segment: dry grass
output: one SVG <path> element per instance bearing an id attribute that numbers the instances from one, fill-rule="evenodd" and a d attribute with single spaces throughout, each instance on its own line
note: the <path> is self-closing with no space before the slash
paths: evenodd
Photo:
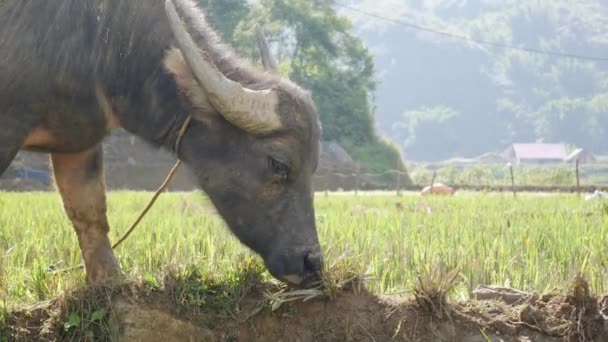
<path id="1" fill-rule="evenodd" d="M 429 266 L 424 266 L 417 276 L 418 283 L 412 288 L 412 292 L 416 301 L 422 310 L 440 319 L 451 318 L 448 302 L 448 295 L 456 288 L 459 275 L 459 270 L 455 268 L 446 270 L 437 263 Z"/>

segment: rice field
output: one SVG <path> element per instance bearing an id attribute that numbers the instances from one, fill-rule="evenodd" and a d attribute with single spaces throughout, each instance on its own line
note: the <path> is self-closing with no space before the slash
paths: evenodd
<path id="1" fill-rule="evenodd" d="M 588 202 L 574 195 L 551 195 L 521 194 L 516 199 L 506 195 L 462 193 L 450 198 L 422 198 L 412 194 L 399 197 L 389 193 L 352 195 L 318 194 L 316 200 L 316 213 L 321 242 L 329 265 L 339 262 L 346 263 L 368 278 L 370 290 L 381 295 L 407 293 L 415 286 L 419 273 L 428 276 L 458 272 L 457 285 L 451 296 L 468 298 L 471 290 L 480 284 L 506 285 L 522 290 L 543 292 L 561 288 L 579 272 L 585 276 L 595 293 L 605 293 L 608 288 L 608 203 Z M 18 305 L 42 301 L 85 283 L 82 269 L 66 274 L 54 274 L 49 271 L 80 264 L 80 256 L 75 233 L 63 211 L 59 196 L 54 193 L 0 193 L 0 302 Z M 131 275 L 150 280 L 159 279 L 170 269 L 195 268 L 206 274 L 224 274 L 231 271 L 238 260 L 257 257 L 240 244 L 231 234 L 203 195 L 199 193 L 166 193 L 161 196 L 154 208 L 131 236 L 116 252 L 123 269 Z M 112 192 L 108 194 L 111 241 L 116 241 L 153 194 L 134 192 Z"/>

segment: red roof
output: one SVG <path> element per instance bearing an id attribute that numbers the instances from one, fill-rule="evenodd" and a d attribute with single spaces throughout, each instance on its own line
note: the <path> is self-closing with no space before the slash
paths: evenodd
<path id="1" fill-rule="evenodd" d="M 521 159 L 563 159 L 568 156 L 567 149 L 565 144 L 555 144 L 535 143 L 530 144 L 513 144 L 513 148 L 515 153 L 516 158 Z"/>

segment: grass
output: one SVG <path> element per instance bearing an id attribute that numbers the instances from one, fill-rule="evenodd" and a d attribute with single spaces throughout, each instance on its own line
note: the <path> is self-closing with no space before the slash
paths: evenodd
<path id="1" fill-rule="evenodd" d="M 500 195 L 464 193 L 452 198 L 422 198 L 415 196 L 374 195 L 370 196 L 318 196 L 316 202 L 318 229 L 329 267 L 342 264 L 341 270 L 355 270 L 368 276 L 368 289 L 379 294 L 409 293 L 421 283 L 421 276 L 430 274 L 441 287 L 445 279 L 456 277 L 455 286 L 448 286 L 452 296 L 467 297 L 478 284 L 506 285 L 523 290 L 546 291 L 561 287 L 580 273 L 584 275 L 594 292 L 607 291 L 608 281 L 606 251 L 608 247 L 608 206 L 598 202 L 587 202 L 572 195 L 554 196 L 521 195 L 516 199 Z M 189 305 L 204 302 L 208 287 L 197 287 L 197 281 L 217 278 L 238 280 L 246 276 L 235 266 L 258 258 L 245 248 L 231 235 L 206 198 L 197 193 L 170 193 L 163 195 L 135 232 L 116 252 L 123 269 L 153 287 L 164 282 L 172 270 L 189 270 L 186 276 L 197 275 L 189 281 L 179 281 L 180 286 L 191 285 L 192 289 L 174 288 L 175 299 Z M 76 237 L 63 211 L 58 195 L 53 193 L 0 193 L 0 302 L 17 305 L 46 300 L 85 283 L 83 270 L 54 276 L 49 270 L 77 265 L 80 261 Z M 109 219 L 112 227 L 111 240 L 116 241 L 150 197 L 151 193 L 113 192 L 109 194 Z M 238 289 L 223 286 L 228 299 L 238 295 Z M 272 279 L 261 267 L 255 274 L 267 281 Z"/>

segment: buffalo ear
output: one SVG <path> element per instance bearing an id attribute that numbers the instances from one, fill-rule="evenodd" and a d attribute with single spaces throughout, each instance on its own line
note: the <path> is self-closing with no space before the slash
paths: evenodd
<path id="1" fill-rule="evenodd" d="M 266 38 L 262 28 L 259 25 L 256 29 L 256 34 L 258 46 L 263 66 L 268 71 L 272 73 L 278 73 L 278 68 L 275 60 L 272 55 Z"/>
<path id="2" fill-rule="evenodd" d="M 176 48 L 172 48 L 167 51 L 164 61 L 164 65 L 167 70 L 173 77 L 180 92 L 186 96 L 197 110 L 193 113 L 195 116 L 216 113 L 215 109 L 211 104 L 203 88 L 197 82 L 191 70 L 187 64 L 180 50 Z"/>

